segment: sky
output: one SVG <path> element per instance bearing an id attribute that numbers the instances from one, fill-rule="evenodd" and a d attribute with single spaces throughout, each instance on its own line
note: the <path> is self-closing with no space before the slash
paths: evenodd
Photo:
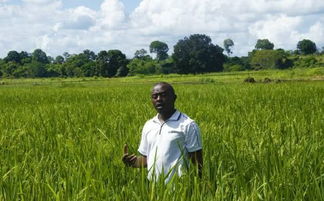
<path id="1" fill-rule="evenodd" d="M 173 47 L 179 40 L 196 33 L 205 34 L 211 37 L 213 43 L 223 47 L 223 41 L 228 38 L 234 40 L 233 55 L 240 56 L 246 56 L 254 47 L 258 39 L 269 39 L 278 48 L 289 50 L 295 50 L 298 42 L 303 39 L 309 39 L 315 42 L 320 50 L 324 45 L 324 0 L 318 0 L 0 0 L 0 58 L 5 57 L 10 50 L 33 52 L 37 48 L 43 49 L 49 56 L 55 57 L 64 53 L 77 54 L 86 49 L 92 50 L 97 53 L 102 50 L 118 49 L 126 54 L 128 58 L 132 58 L 136 50 L 143 49 L 149 50 L 149 46 L 152 41 L 157 40 L 167 43 L 169 47 L 169 54 L 173 52 Z"/>

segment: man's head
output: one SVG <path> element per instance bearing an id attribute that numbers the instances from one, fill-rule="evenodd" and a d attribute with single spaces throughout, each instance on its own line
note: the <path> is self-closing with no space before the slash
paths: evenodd
<path id="1" fill-rule="evenodd" d="M 153 105 L 157 111 L 159 113 L 164 115 L 173 114 L 173 113 L 175 109 L 174 104 L 176 100 L 177 97 L 173 88 L 169 83 L 163 82 L 161 82 L 154 85 L 151 92 L 151 100 Z"/>

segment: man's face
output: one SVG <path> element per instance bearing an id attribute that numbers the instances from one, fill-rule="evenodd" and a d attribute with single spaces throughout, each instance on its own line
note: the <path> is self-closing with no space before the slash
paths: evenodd
<path id="1" fill-rule="evenodd" d="M 168 85 L 162 84 L 158 84 L 152 89 L 151 98 L 152 103 L 158 113 L 167 114 L 165 113 L 173 112 L 174 108 L 174 103 L 176 99 L 176 97 Z"/>

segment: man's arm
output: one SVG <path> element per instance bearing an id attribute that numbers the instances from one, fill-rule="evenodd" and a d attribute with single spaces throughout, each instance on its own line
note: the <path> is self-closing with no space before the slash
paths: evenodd
<path id="1" fill-rule="evenodd" d="M 203 156 L 202 149 L 199 150 L 194 152 L 189 152 L 189 157 L 191 161 L 198 169 L 198 174 L 200 178 L 202 178 L 203 162 Z"/>
<path id="2" fill-rule="evenodd" d="M 147 167 L 147 160 L 146 156 L 142 155 L 141 156 L 137 156 L 134 154 L 129 154 L 128 151 L 128 147 L 126 143 L 124 146 L 124 153 L 122 159 L 122 160 L 126 166 L 128 166 L 136 168 L 142 168 Z"/>

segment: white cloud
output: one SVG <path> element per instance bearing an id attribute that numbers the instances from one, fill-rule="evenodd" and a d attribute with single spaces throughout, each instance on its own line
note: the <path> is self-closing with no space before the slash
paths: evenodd
<path id="1" fill-rule="evenodd" d="M 64 1 L 58 0 L 23 0 L 23 3 L 16 5 L 9 4 L 10 1 L 0 0 L 0 57 L 4 57 L 12 48 L 19 51 L 25 50 L 30 52 L 37 48 L 41 48 L 49 54 L 55 56 L 64 52 L 78 53 L 85 49 L 90 49 L 94 51 L 113 49 L 119 49 L 131 57 L 136 50 L 143 48 L 147 49 L 151 41 L 158 40 L 166 42 L 171 50 L 177 41 L 185 36 L 195 33 L 208 34 L 214 42 L 222 46 L 224 39 L 229 38 L 234 40 L 234 54 L 245 55 L 254 48 L 257 38 L 267 38 L 274 43 L 276 48 L 294 49 L 299 40 L 306 38 L 315 41 L 318 47 L 324 46 L 324 0 L 318 0 L 196 0 L 142 0 L 140 4 L 133 12 L 127 15 L 122 0 L 104 0 L 99 10 L 93 10 L 84 6 L 68 9 L 64 8 Z"/>
<path id="2" fill-rule="evenodd" d="M 60 20 L 63 22 L 60 22 L 54 26 L 55 31 L 59 29 L 57 28 L 70 29 L 75 29 L 86 30 L 90 28 L 91 26 L 95 25 L 96 13 L 96 12 L 88 8 L 81 6 L 74 9 L 70 9 L 64 13 L 64 17 Z"/>
<path id="3" fill-rule="evenodd" d="M 218 29 L 222 26 L 227 26 L 228 19 L 227 19 L 222 15 L 223 11 L 219 8 L 222 4 L 226 8 L 227 1 L 217 1 L 219 2 L 204 0 L 205 1 L 188 0 L 184 1 L 184 0 L 173 1 L 169 0 L 144 0 L 131 16 L 131 21 L 134 27 L 142 28 L 144 33 L 149 34 L 157 34 L 165 32 L 183 34 L 190 32 L 206 32 Z"/>
<path id="4" fill-rule="evenodd" d="M 98 24 L 102 26 L 104 27 L 102 28 L 117 28 L 118 30 L 118 26 L 120 26 L 125 22 L 126 18 L 124 6 L 119 0 L 105 0 L 102 4 L 99 13 L 99 17 Z"/>
<path id="5" fill-rule="evenodd" d="M 235 41 L 234 53 L 241 55 L 245 55 L 254 48 L 257 39 L 262 38 L 266 38 L 275 43 L 276 47 L 291 49 L 295 47 L 297 43 L 302 37 L 307 36 L 314 39 L 317 38 L 318 43 L 324 43 L 324 38 L 320 38 L 321 34 L 305 34 L 304 30 L 308 30 L 313 33 L 309 27 L 320 20 L 323 20 L 324 14 L 324 1 L 320 0 L 249 0 L 220 0 L 216 1 L 212 0 L 179 0 L 175 1 L 167 0 L 144 0 L 131 16 L 132 25 L 140 30 L 142 34 L 157 36 L 167 34 L 171 37 L 177 37 L 187 35 L 193 33 L 204 33 L 211 36 L 214 42 L 222 45 L 224 38 L 231 38 Z M 321 33 L 321 24 L 313 28 Z M 309 16 L 315 16 L 312 23 L 308 20 Z"/>
<path id="6" fill-rule="evenodd" d="M 311 38 L 314 42 L 318 44 L 317 47 L 319 48 L 324 47 L 323 41 L 324 37 L 324 23 L 322 22 L 317 22 L 311 26 L 308 33 L 304 36 L 307 38 Z M 322 46 L 319 46 L 319 44 L 322 44 Z"/>
<path id="7" fill-rule="evenodd" d="M 44 50 L 47 50 L 48 48 L 48 44 L 49 44 L 51 39 L 50 39 L 48 35 L 45 35 L 41 37 L 41 40 L 37 41 L 37 47 L 39 47 Z"/>
<path id="8" fill-rule="evenodd" d="M 253 24 L 249 27 L 249 31 L 251 35 L 258 39 L 262 39 L 266 38 L 273 42 L 275 44 L 275 48 L 282 48 L 283 45 L 291 47 L 296 44 L 296 40 L 298 40 L 298 32 L 296 31 L 301 23 L 302 20 L 301 17 L 289 17 L 285 15 L 280 15 L 276 16 L 270 15 L 267 19 L 258 21 Z"/>

